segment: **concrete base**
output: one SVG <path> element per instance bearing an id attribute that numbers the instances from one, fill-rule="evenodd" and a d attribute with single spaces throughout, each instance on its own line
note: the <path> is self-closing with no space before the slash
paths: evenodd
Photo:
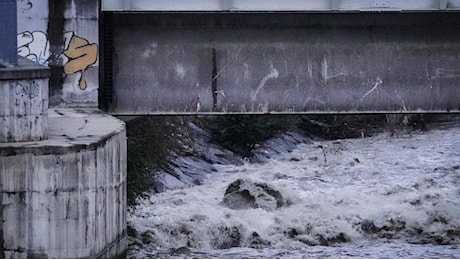
<path id="1" fill-rule="evenodd" d="M 126 249 L 126 133 L 124 123 L 96 109 L 50 109 L 48 139 L 43 141 L 14 143 L 0 143 L 0 199 L 1 203 L 0 214 L 0 256 L 7 258 L 87 258 L 120 256 Z"/>

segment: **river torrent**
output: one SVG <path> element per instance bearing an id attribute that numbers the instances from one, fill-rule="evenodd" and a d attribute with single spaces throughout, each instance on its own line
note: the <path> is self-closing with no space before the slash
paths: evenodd
<path id="1" fill-rule="evenodd" d="M 314 141 L 297 145 L 293 151 L 280 154 L 262 164 L 248 162 L 243 165 L 215 165 L 215 171 L 206 174 L 201 185 L 190 185 L 165 191 L 140 200 L 138 205 L 128 213 L 129 226 L 135 231 L 130 240 L 128 258 L 460 258 L 460 126 L 432 129 L 427 132 L 402 133 L 392 136 L 388 133 L 381 133 L 368 138 L 327 141 Z M 282 196 L 280 205 L 274 207 L 254 206 L 236 209 L 223 203 L 225 191 L 236 180 L 262 184 L 278 192 Z M 254 191 L 254 197 L 267 197 Z"/>

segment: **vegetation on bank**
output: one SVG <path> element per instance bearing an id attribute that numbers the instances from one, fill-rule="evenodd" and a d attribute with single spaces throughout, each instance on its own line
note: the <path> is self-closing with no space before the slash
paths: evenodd
<path id="1" fill-rule="evenodd" d="M 127 122 L 127 135 L 128 157 L 127 169 L 128 173 L 127 182 L 128 188 L 127 192 L 129 205 L 133 205 L 137 197 L 142 195 L 154 187 L 155 173 L 159 171 L 171 172 L 170 158 L 174 154 L 182 154 L 182 148 L 184 143 L 190 141 L 185 121 L 180 117 L 155 117 L 143 116 Z"/>
<path id="2" fill-rule="evenodd" d="M 240 156 L 251 159 L 253 150 L 256 146 L 286 131 L 295 131 L 308 135 L 326 139 L 358 138 L 368 136 L 386 129 L 392 134 L 397 131 L 409 131 L 413 129 L 426 130 L 425 122 L 434 120 L 437 116 L 376 115 L 326 115 L 316 116 L 294 115 L 228 115 L 224 116 L 202 116 L 192 117 L 170 116 L 140 117 L 127 122 L 128 152 L 128 205 L 134 205 L 136 198 L 155 188 L 155 174 L 159 172 L 172 173 L 171 158 L 190 152 L 193 146 L 194 136 L 188 123 L 192 122 L 206 131 L 209 135 L 211 141 L 227 149 Z"/>
<path id="3" fill-rule="evenodd" d="M 299 118 L 295 116 L 263 115 L 230 115 L 228 116 L 223 116 L 203 117 L 197 120 L 197 124 L 210 133 L 212 141 L 220 145 L 238 155 L 248 158 L 252 158 L 252 152 L 256 145 L 260 144 L 269 139 L 290 129 L 294 128 Z"/>

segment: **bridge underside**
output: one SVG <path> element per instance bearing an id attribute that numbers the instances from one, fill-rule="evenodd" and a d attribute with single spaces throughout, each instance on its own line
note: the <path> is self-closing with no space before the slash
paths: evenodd
<path id="1" fill-rule="evenodd" d="M 181 114 L 212 113 L 309 113 L 456 112 L 460 110 L 460 15 L 453 12 L 423 13 L 290 13 L 286 12 L 242 13 L 173 13 L 150 12 L 146 13 L 103 12 L 102 81 L 100 104 L 111 114 Z"/>

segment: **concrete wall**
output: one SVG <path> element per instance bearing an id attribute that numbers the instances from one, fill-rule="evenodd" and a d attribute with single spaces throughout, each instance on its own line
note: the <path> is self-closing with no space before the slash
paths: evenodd
<path id="1" fill-rule="evenodd" d="M 126 140 L 124 123 L 97 110 L 51 109 L 49 116 L 49 139 L 40 142 L 0 143 L 0 189 L 1 193 L 0 228 L 1 241 L 0 254 L 7 258 L 87 258 L 120 256 L 126 249 Z"/>
<path id="2" fill-rule="evenodd" d="M 46 138 L 48 107 L 48 85 L 49 69 L 32 62 L 24 58 L 20 58 L 17 66 L 4 68 L 0 68 L 0 143 L 5 142 L 17 142 L 42 140 Z"/>
<path id="3" fill-rule="evenodd" d="M 50 105 L 64 107 L 97 107 L 98 91 L 98 29 L 98 1 L 76 0 L 17 0 L 18 32 L 17 38 L 19 55 L 31 59 L 51 68 L 50 91 Z"/>
<path id="4" fill-rule="evenodd" d="M 460 31 L 456 30 L 460 24 L 457 13 L 415 13 L 411 14 L 377 13 L 308 14 L 278 13 L 164 14 L 115 14 L 113 28 L 113 39 L 114 96 L 109 112 L 121 114 L 220 112 L 288 112 L 395 111 L 458 111 L 460 107 L 459 95 L 460 73 Z"/>

